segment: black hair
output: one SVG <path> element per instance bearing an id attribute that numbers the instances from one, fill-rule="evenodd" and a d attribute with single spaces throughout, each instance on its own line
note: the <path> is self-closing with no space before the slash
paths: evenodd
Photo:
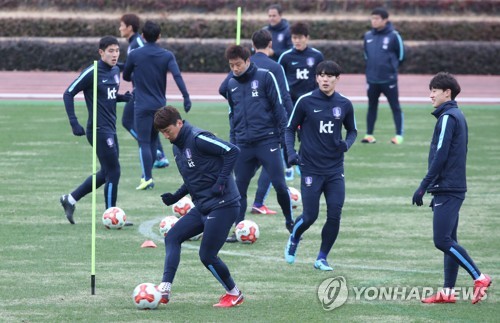
<path id="1" fill-rule="evenodd" d="M 161 27 L 156 23 L 152 21 L 148 20 L 149 21 L 146 21 L 142 29 L 142 33 L 145 40 L 150 43 L 153 43 L 157 41 L 160 35 L 161 31 Z"/>
<path id="2" fill-rule="evenodd" d="M 290 27 L 290 31 L 291 35 L 302 35 L 306 37 L 309 35 L 309 27 L 307 23 L 303 22 L 297 22 Z"/>
<path id="3" fill-rule="evenodd" d="M 389 14 L 387 10 L 383 7 L 377 7 L 372 10 L 371 15 L 377 15 L 381 17 L 383 19 L 387 19 L 389 16 Z"/>
<path id="4" fill-rule="evenodd" d="M 268 7 L 268 11 L 273 9 L 277 11 L 280 16 L 282 15 L 282 8 L 280 4 L 273 4 Z"/>
<path id="5" fill-rule="evenodd" d="M 154 117 L 154 126 L 157 131 L 160 131 L 172 125 L 176 125 L 178 120 L 182 120 L 181 116 L 178 110 L 174 107 L 170 105 L 161 108 L 156 111 Z"/>
<path id="6" fill-rule="evenodd" d="M 112 45 L 118 45 L 119 47 L 119 43 L 116 37 L 107 35 L 101 38 L 99 42 L 99 49 L 104 51 L 107 48 Z"/>
<path id="7" fill-rule="evenodd" d="M 261 29 L 253 33 L 252 37 L 252 41 L 253 45 L 256 49 L 263 49 L 267 48 L 269 44 L 272 40 L 272 36 L 270 32 L 265 29 Z"/>
<path id="8" fill-rule="evenodd" d="M 319 63 L 316 68 L 316 75 L 320 75 L 322 74 L 333 75 L 337 77 L 341 74 L 342 71 L 340 66 L 335 62 L 331 60 L 327 60 Z"/>
<path id="9" fill-rule="evenodd" d="M 246 61 L 248 60 L 250 56 L 250 52 L 247 48 L 237 45 L 231 45 L 226 49 L 225 54 L 226 59 L 230 60 L 232 59 L 236 59 L 240 58 Z"/>
<path id="10" fill-rule="evenodd" d="M 461 89 L 459 84 L 455 77 L 451 74 L 447 72 L 439 72 L 432 78 L 429 84 L 429 90 L 436 89 L 440 89 L 444 91 L 450 88 L 451 92 L 451 99 L 454 100 L 456 96 L 460 93 Z"/>

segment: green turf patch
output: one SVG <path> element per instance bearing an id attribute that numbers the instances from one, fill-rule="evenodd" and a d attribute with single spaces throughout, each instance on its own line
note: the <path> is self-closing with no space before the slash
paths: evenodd
<path id="1" fill-rule="evenodd" d="M 131 294 L 136 285 L 143 282 L 159 283 L 163 272 L 164 248 L 158 236 L 158 221 L 172 211 L 161 203 L 160 194 L 174 191 L 182 184 L 171 154 L 170 142 L 162 141 L 172 166 L 154 171 L 156 186 L 152 191 L 135 191 L 140 179 L 137 143 L 120 125 L 122 105 L 118 108 L 118 133 L 122 174 L 117 203 L 136 225 L 119 231 L 106 230 L 101 224 L 100 216 L 104 210 L 102 189 L 97 191 L 96 295 L 90 296 L 91 236 L 91 196 L 86 197 L 77 204 L 74 226 L 68 224 L 59 202 L 59 196 L 72 190 L 92 172 L 92 151 L 85 138 L 72 135 L 62 102 L 50 101 L 0 101 L 1 186 L 0 191 L 0 278 L 0 320 L 10 322 L 68 322 L 209 321 L 213 322 L 370 321 L 439 322 L 447 320 L 493 322 L 500 316 L 495 280 L 500 277 L 498 197 L 500 193 L 500 175 L 497 164 L 500 159 L 499 106 L 466 105 L 463 109 L 469 123 L 468 194 L 461 211 L 459 239 L 481 269 L 494 278 L 487 300 L 475 306 L 464 300 L 452 306 L 425 306 L 416 300 L 356 300 L 352 287 L 439 287 L 442 283 L 442 254 L 434 248 L 432 240 L 432 214 L 428 207 L 417 208 L 411 205 L 411 196 L 426 172 L 428 148 L 435 122 L 430 105 L 403 105 L 405 116 L 405 142 L 400 147 L 389 143 L 395 129 L 388 105 L 381 105 L 375 133 L 378 142 L 372 146 L 359 143 L 365 131 L 366 105 L 355 105 L 359 138 L 345 157 L 346 197 L 340 234 L 328 260 L 335 270 L 332 274 L 315 271 L 313 265 L 319 248 L 321 229 L 325 219 L 326 205 L 321 201 L 319 219 L 306 233 L 299 247 L 296 264 L 288 265 L 282 258 L 287 236 L 282 215 L 246 215 L 260 225 L 260 239 L 254 245 L 226 244 L 220 253 L 246 297 L 245 303 L 237 309 L 227 310 L 211 308 L 224 291 L 198 259 L 199 241 L 189 242 L 183 247 L 181 263 L 173 287 L 172 302 L 156 311 L 137 311 L 132 303 Z M 229 130 L 226 103 L 195 102 L 191 112 L 183 117 L 227 140 Z M 325 311 L 317 296 L 317 288 L 326 278 L 344 276 L 350 289 L 346 304 L 332 311 Z M 461 269 L 456 286 L 471 287 L 471 278 Z M 76 109 L 82 125 L 87 121 L 86 108 L 79 102 Z M 280 210 L 272 190 L 265 204 L 274 210 Z M 140 249 L 141 242 L 152 237 L 159 248 Z M 249 205 L 253 199 L 256 186 L 256 177 L 249 190 Z M 300 182 L 297 177 L 289 185 L 300 189 Z M 425 196 L 424 203 L 430 202 L 430 196 Z"/>

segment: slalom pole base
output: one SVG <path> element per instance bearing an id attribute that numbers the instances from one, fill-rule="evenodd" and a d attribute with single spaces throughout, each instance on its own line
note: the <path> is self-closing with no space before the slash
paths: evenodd
<path id="1" fill-rule="evenodd" d="M 95 275 L 91 275 L 91 295 L 95 295 Z"/>

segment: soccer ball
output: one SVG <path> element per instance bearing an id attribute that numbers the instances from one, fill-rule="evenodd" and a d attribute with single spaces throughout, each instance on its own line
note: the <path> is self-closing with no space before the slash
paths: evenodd
<path id="1" fill-rule="evenodd" d="M 150 283 L 141 283 L 135 287 L 132 297 L 134 303 L 137 308 L 142 310 L 155 309 L 157 308 L 162 297 L 161 293 L 154 284 Z"/>
<path id="2" fill-rule="evenodd" d="M 178 217 L 181 217 L 188 213 L 190 209 L 194 207 L 193 203 L 189 197 L 186 196 L 182 198 L 179 201 L 172 205 L 172 210 L 174 214 Z"/>
<path id="3" fill-rule="evenodd" d="M 293 208 L 296 208 L 301 205 L 301 193 L 298 189 L 291 187 L 289 187 L 290 196 Z"/>
<path id="4" fill-rule="evenodd" d="M 243 243 L 251 244 L 256 242 L 259 237 L 259 233 L 260 234 L 258 225 L 253 221 L 251 220 L 244 220 L 240 222 L 239 222 L 236 227 L 235 232 L 237 240 Z"/>
<path id="5" fill-rule="evenodd" d="M 120 208 L 118 207 L 110 207 L 104 212 L 102 217 L 102 221 L 104 225 L 107 229 L 118 229 L 116 230 L 123 229 L 121 228 L 125 225 L 126 219 L 126 215 L 124 211 Z"/>
<path id="6" fill-rule="evenodd" d="M 175 216 L 171 215 L 172 216 L 166 216 L 160 223 L 159 225 L 159 229 L 160 235 L 165 238 L 168 232 L 175 224 L 178 220 L 179 219 Z"/>

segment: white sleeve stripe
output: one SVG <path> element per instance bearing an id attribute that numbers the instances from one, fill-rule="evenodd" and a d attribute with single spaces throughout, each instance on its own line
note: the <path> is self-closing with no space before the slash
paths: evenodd
<path id="1" fill-rule="evenodd" d="M 286 75 L 286 74 L 282 65 L 280 65 L 281 70 L 283 74 L 283 77 L 285 82 L 286 90 L 289 91 L 290 91 L 288 81 Z"/>
<path id="2" fill-rule="evenodd" d="M 309 92 L 299 97 L 299 98 L 295 104 L 291 114 L 289 118 L 289 120 L 287 126 L 287 127 L 290 126 L 291 121 L 295 113 L 296 108 L 298 104 L 301 100 L 303 98 L 312 94 L 312 90 L 311 92 Z"/>
<path id="3" fill-rule="evenodd" d="M 448 115 L 444 115 L 443 117 L 442 124 L 441 133 L 440 131 L 439 139 L 437 147 L 437 151 L 438 150 L 441 148 L 443 140 L 445 134 L 447 121 L 449 116 Z"/>
<path id="4" fill-rule="evenodd" d="M 273 73 L 269 71 L 269 73 L 271 76 L 274 82 L 276 90 L 277 90 L 277 92 L 279 99 L 280 104 L 282 104 L 282 99 L 280 91 L 279 86 L 275 77 Z"/>
<path id="5" fill-rule="evenodd" d="M 68 90 L 69 92 L 73 91 L 74 87 L 89 73 L 93 71 L 93 65 L 92 65 L 79 76 L 77 80 L 74 81 L 71 85 Z"/>
<path id="6" fill-rule="evenodd" d="M 230 151 L 231 149 L 232 148 L 218 141 L 208 137 L 204 135 L 199 135 L 198 138 L 199 138 L 206 141 L 218 146 L 222 148 L 227 151 Z"/>
<path id="7" fill-rule="evenodd" d="M 400 48 L 400 54 L 398 58 L 400 62 L 401 61 L 404 59 L 404 47 L 401 36 L 400 37 L 399 33 L 396 33 L 396 37 L 398 41 L 398 44 Z"/>
<path id="8" fill-rule="evenodd" d="M 292 51 L 293 47 L 292 49 L 290 49 L 282 53 L 278 60 L 278 63 L 281 64 L 281 61 L 284 56 Z"/>

